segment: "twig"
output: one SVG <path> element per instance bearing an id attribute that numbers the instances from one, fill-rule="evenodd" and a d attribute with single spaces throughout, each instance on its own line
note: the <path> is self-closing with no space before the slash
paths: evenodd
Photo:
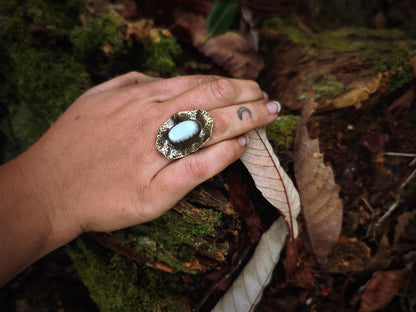
<path id="1" fill-rule="evenodd" d="M 372 215 L 374 214 L 374 210 L 368 201 L 364 196 L 365 195 L 361 195 L 360 198 L 365 204 L 370 211 Z"/>
<path id="2" fill-rule="evenodd" d="M 411 157 L 415 158 L 409 163 L 409 166 L 414 166 L 416 163 L 416 154 L 414 153 L 407 153 L 389 152 L 385 152 L 384 155 L 391 156 L 407 157 Z"/>
<path id="3" fill-rule="evenodd" d="M 416 154 L 412 153 L 406 153 L 390 152 L 385 152 L 384 155 L 393 156 L 410 157 L 416 157 Z"/>
<path id="4" fill-rule="evenodd" d="M 379 219 L 375 225 L 375 229 L 379 228 L 387 217 L 389 217 L 395 210 L 398 206 L 400 202 L 400 193 L 404 188 L 411 180 L 413 178 L 416 176 L 416 168 L 400 186 L 399 191 L 399 195 L 395 201 L 390 207 L 384 215 Z M 410 163 L 411 164 L 414 162 L 416 162 L 416 158 Z"/>

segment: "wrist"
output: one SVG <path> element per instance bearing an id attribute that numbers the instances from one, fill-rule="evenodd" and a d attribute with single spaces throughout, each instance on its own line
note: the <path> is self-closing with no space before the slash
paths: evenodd
<path id="1" fill-rule="evenodd" d="M 21 179 L 21 187 L 24 191 L 32 200 L 31 207 L 26 209 L 36 209 L 39 214 L 43 215 L 44 223 L 48 233 L 48 239 L 45 241 L 47 252 L 54 250 L 74 239 L 82 233 L 82 229 L 66 203 L 65 198 L 65 187 L 60 181 L 64 181 L 60 177 L 60 169 L 57 163 L 51 159 L 54 155 L 48 155 L 37 142 L 31 149 L 21 155 L 16 159 L 16 163 Z"/>
<path id="2" fill-rule="evenodd" d="M 81 227 L 76 227 L 73 219 L 65 210 L 59 194 L 59 189 L 53 182 L 50 168 L 45 168 L 46 164 L 39 155 L 29 150 L 15 159 L 0 167 L 0 244 L 2 251 L 0 255 L 0 286 L 5 283 L 27 267 L 48 253 L 77 237 L 81 231 Z"/>

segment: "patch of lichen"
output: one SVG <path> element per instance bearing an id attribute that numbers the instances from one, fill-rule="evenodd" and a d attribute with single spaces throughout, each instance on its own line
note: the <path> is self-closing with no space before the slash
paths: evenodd
<path id="1" fill-rule="evenodd" d="M 378 30 L 366 28 L 343 28 L 331 31 L 313 32 L 306 33 L 297 27 L 294 19 L 288 19 L 284 20 L 278 17 L 274 17 L 263 22 L 262 27 L 275 29 L 280 33 L 286 36 L 289 40 L 295 44 L 303 46 L 310 58 L 315 58 L 321 55 L 329 56 L 333 54 L 349 52 L 354 53 L 356 60 L 360 60 L 364 63 L 373 64 L 372 70 L 375 72 L 387 72 L 390 78 L 388 92 L 392 92 L 400 88 L 411 80 L 412 76 L 412 67 L 409 62 L 410 58 L 414 54 L 414 50 L 410 48 L 414 42 L 412 42 L 408 33 L 404 31 L 396 29 L 388 29 Z M 408 43 L 404 44 L 405 39 Z"/>
<path id="2" fill-rule="evenodd" d="M 344 92 L 345 90 L 343 83 L 337 80 L 336 76 L 323 72 L 312 72 L 307 75 L 302 81 L 297 90 L 298 95 L 298 99 L 305 100 L 307 94 L 312 88 L 315 92 L 315 99 L 327 98 L 331 98 L 336 96 Z"/>
<path id="3" fill-rule="evenodd" d="M 96 303 L 101 312 L 125 311 L 123 312 L 136 311 L 148 312 L 159 311 L 170 311 L 175 312 L 184 311 L 183 303 L 180 302 L 179 296 L 184 290 L 183 283 L 178 275 L 170 274 L 144 266 L 138 267 L 128 262 L 123 258 L 104 250 L 98 249 L 96 245 L 90 244 L 86 241 L 82 239 L 78 239 L 67 247 L 67 252 L 70 256 L 82 280 L 87 287 L 91 297 Z"/>
<path id="4" fill-rule="evenodd" d="M 271 124 L 267 126 L 267 135 L 271 143 L 274 148 L 275 153 L 279 153 L 287 151 L 292 150 L 294 137 L 295 137 L 296 129 L 299 118 L 299 116 L 291 115 L 281 116 L 277 117 L 276 121 Z"/>
<path id="5" fill-rule="evenodd" d="M 125 246 L 132 247 L 145 254 L 154 261 L 165 263 L 177 271 L 194 274 L 199 272 L 188 268 L 183 264 L 192 262 L 194 257 L 190 250 L 208 250 L 213 247 L 211 243 L 217 232 L 216 228 L 222 224 L 222 213 L 211 209 L 202 209 L 194 210 L 185 207 L 180 214 L 176 212 L 172 211 L 151 222 L 134 226 L 120 233 L 112 234 L 119 239 Z"/>

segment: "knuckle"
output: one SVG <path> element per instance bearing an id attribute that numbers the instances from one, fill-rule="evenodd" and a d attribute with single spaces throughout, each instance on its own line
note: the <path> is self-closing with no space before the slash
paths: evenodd
<path id="1" fill-rule="evenodd" d="M 236 139 L 234 139 L 231 147 L 227 148 L 226 153 L 227 158 L 230 163 L 231 163 L 237 160 L 241 155 L 244 150 L 244 148 L 240 146 L 240 145 Z"/>
<path id="2" fill-rule="evenodd" d="M 249 87 L 252 92 L 255 96 L 260 98 L 264 96 L 262 91 L 258 83 L 254 81 L 250 80 L 249 82 L 250 86 Z"/>
<path id="3" fill-rule="evenodd" d="M 142 73 L 136 71 L 132 71 L 127 74 L 129 78 L 137 84 L 141 82 L 141 81 L 145 81 L 149 79 L 151 79 L 151 77 Z"/>
<path id="4" fill-rule="evenodd" d="M 186 175 L 190 177 L 199 180 L 204 179 L 207 175 L 209 166 L 206 157 L 202 157 L 200 154 L 199 157 L 191 157 L 187 158 L 186 167 Z"/>
<path id="5" fill-rule="evenodd" d="M 125 75 L 137 76 L 144 75 L 140 73 L 141 72 L 135 71 L 131 71 L 129 72 Z"/>
<path id="6" fill-rule="evenodd" d="M 227 122 L 226 118 L 222 115 L 218 114 L 214 117 L 213 134 L 215 136 L 223 136 L 227 134 L 229 122 Z"/>
<path id="7" fill-rule="evenodd" d="M 195 86 L 198 87 L 210 82 L 214 79 L 216 78 L 212 76 L 202 75 L 197 75 L 193 77 L 192 81 Z"/>
<path id="8" fill-rule="evenodd" d="M 230 79 L 225 78 L 221 78 L 216 80 L 210 85 L 211 87 L 211 92 L 214 98 L 221 101 L 230 99 L 231 98 L 235 96 L 237 92 L 237 89 L 235 85 Z"/>
<path id="9" fill-rule="evenodd" d="M 133 78 L 138 78 L 145 77 L 145 75 L 139 72 L 135 71 L 132 71 L 126 74 L 126 76 Z"/>

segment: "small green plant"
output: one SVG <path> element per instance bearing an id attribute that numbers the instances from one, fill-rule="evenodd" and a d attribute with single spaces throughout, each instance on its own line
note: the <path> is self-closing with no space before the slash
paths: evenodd
<path id="1" fill-rule="evenodd" d="M 214 5 L 207 18 L 207 22 L 206 26 L 207 30 L 207 35 L 202 43 L 205 43 L 209 38 L 213 36 L 217 36 L 223 34 L 229 30 L 235 18 L 237 12 L 239 8 L 239 2 L 235 0 L 218 0 Z"/>

